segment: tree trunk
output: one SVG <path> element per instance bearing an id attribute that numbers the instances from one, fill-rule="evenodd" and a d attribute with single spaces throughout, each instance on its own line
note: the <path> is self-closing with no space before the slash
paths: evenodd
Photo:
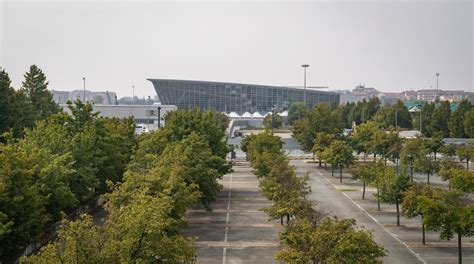
<path id="1" fill-rule="evenodd" d="M 437 158 L 437 154 L 436 156 L 437 152 L 434 152 L 434 161 L 436 162 Z"/>
<path id="2" fill-rule="evenodd" d="M 287 226 L 290 220 L 290 216 L 291 215 L 287 214 Z"/>
<path id="3" fill-rule="evenodd" d="M 413 166 L 410 166 L 410 173 L 411 177 L 411 181 L 412 183 L 414 179 L 413 178 Z"/>
<path id="4" fill-rule="evenodd" d="M 430 173 L 428 173 L 427 176 L 427 183 L 430 184 Z"/>
<path id="5" fill-rule="evenodd" d="M 462 239 L 460 231 L 458 231 L 458 263 L 461 264 L 462 264 L 462 244 L 461 237 Z"/>
<path id="6" fill-rule="evenodd" d="M 469 172 L 469 158 L 467 158 L 466 161 L 466 167 Z"/>
<path id="7" fill-rule="evenodd" d="M 374 153 L 374 164 L 376 161 L 376 153 Z"/>
<path id="8" fill-rule="evenodd" d="M 283 227 L 283 216 L 281 216 L 280 219 L 281 224 Z"/>
<path id="9" fill-rule="evenodd" d="M 380 211 L 381 210 L 380 205 L 380 199 L 379 192 L 379 188 L 377 185 L 377 201 L 378 211 Z"/>
<path id="10" fill-rule="evenodd" d="M 424 246 L 426 244 L 425 235 L 425 226 L 422 222 L 422 242 Z"/>
<path id="11" fill-rule="evenodd" d="M 399 202 L 397 198 L 396 202 L 396 206 L 397 218 L 397 226 L 400 226 L 400 217 L 399 206 Z"/>
<path id="12" fill-rule="evenodd" d="M 330 175 L 334 176 L 334 166 L 331 165 L 331 172 L 332 174 Z"/>
<path id="13" fill-rule="evenodd" d="M 340 181 L 342 184 L 342 166 L 340 166 Z"/>
<path id="14" fill-rule="evenodd" d="M 318 157 L 319 163 L 319 167 L 323 166 L 322 165 L 322 160 L 319 158 Z"/>
<path id="15" fill-rule="evenodd" d="M 324 162 L 324 165 L 326 171 L 327 169 L 327 162 Z"/>
<path id="16" fill-rule="evenodd" d="M 366 187 L 366 183 L 364 179 L 363 184 L 363 190 L 362 199 L 365 200 L 365 195 Z"/>

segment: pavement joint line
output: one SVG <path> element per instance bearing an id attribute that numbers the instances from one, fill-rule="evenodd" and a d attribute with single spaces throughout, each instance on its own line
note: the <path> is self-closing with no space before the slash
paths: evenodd
<path id="1" fill-rule="evenodd" d="M 232 184 L 232 179 L 233 173 L 230 173 L 229 188 L 228 201 L 226 219 L 226 223 L 224 240 L 223 257 L 223 264 L 226 264 L 226 259 L 227 249 L 225 245 L 227 244 L 228 238 L 228 234 L 229 228 L 228 223 L 229 225 L 230 211 L 231 198 Z"/>
<path id="2" fill-rule="evenodd" d="M 341 193 L 354 204 L 358 207 L 368 216 L 378 224 L 386 232 L 392 237 L 407 248 L 411 254 L 412 253 L 415 257 L 416 256 L 418 260 L 424 264 L 428 264 L 427 263 L 423 258 L 421 258 L 419 253 L 417 253 L 410 248 L 406 243 L 399 239 L 399 238 L 389 231 L 381 224 L 369 213 L 363 208 L 350 198 L 346 193 Z M 335 184 L 333 183 L 326 177 L 320 172 L 316 170 L 317 173 L 321 176 L 328 182 L 337 190 L 338 190 Z"/>

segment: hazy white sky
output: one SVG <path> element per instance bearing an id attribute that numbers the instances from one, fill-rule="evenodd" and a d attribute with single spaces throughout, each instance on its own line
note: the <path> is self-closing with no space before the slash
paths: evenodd
<path id="1" fill-rule="evenodd" d="M 440 89 L 473 90 L 474 69 L 473 64 L 473 0 L 371 1 L 242 2 L 232 1 L 217 2 L 87 1 L 22 1 L 0 0 L 0 65 L 9 72 L 15 87 L 20 87 L 23 74 L 31 64 L 37 64 L 47 75 L 51 89 L 62 90 L 82 89 L 82 76 L 87 77 L 87 89 L 98 91 L 116 91 L 120 97 L 130 95 L 134 84 L 136 96 L 155 95 L 154 87 L 145 78 L 162 78 L 223 81 L 275 85 L 303 85 L 302 63 L 308 63 L 308 85 L 328 86 L 332 89 L 350 89 L 360 83 L 385 91 L 400 91 L 408 89 L 423 89 L 436 86 L 435 72 L 440 72 Z"/>

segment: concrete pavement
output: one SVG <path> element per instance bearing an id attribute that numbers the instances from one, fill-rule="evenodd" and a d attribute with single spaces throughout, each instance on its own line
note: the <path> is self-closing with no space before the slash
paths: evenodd
<path id="1" fill-rule="evenodd" d="M 367 228 L 374 230 L 375 239 L 389 250 L 389 256 L 384 259 L 384 263 L 417 263 L 421 262 L 430 263 L 457 263 L 457 248 L 456 239 L 449 241 L 440 241 L 438 232 L 427 231 L 426 236 L 427 245 L 421 245 L 421 226 L 419 218 L 409 219 L 401 217 L 401 226 L 396 227 L 396 213 L 395 206 L 381 202 L 381 211 L 377 210 L 377 201 L 372 195 L 376 190 L 368 186 L 365 200 L 361 200 L 362 192 L 362 184 L 352 180 L 348 173 L 343 173 L 343 184 L 339 183 L 338 171 L 332 178 L 330 170 L 326 171 L 315 164 L 302 161 L 291 161 L 297 166 L 299 174 L 310 170 L 313 193 L 313 197 L 320 202 L 320 208 L 343 217 L 351 217 L 356 219 L 358 223 L 363 225 Z M 474 263 L 474 250 L 473 237 L 463 239 L 463 263 Z M 411 260 L 410 256 L 420 256 L 420 259 Z"/>
<path id="2" fill-rule="evenodd" d="M 210 212 L 199 206 L 188 211 L 189 227 L 182 233 L 186 236 L 194 237 L 196 246 L 198 263 L 276 263 L 274 258 L 278 245 L 278 234 L 281 229 L 279 222 L 269 222 L 266 214 L 259 209 L 269 206 L 269 201 L 263 197 L 258 188 L 258 180 L 253 173 L 248 162 L 239 162 L 233 167 L 234 172 L 224 176 L 221 182 L 224 187 L 217 197 L 217 201 L 212 206 L 214 211 Z"/>

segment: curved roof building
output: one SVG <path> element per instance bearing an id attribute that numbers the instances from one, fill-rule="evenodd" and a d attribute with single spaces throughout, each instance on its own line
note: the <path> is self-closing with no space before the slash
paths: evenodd
<path id="1" fill-rule="evenodd" d="M 196 108 L 205 109 L 213 109 L 223 112 L 236 112 L 241 114 L 245 112 L 266 112 L 271 111 L 274 106 L 280 110 L 285 110 L 295 101 L 304 102 L 304 89 L 300 88 L 234 83 L 183 80 L 161 79 L 148 79 L 154 86 L 161 103 L 167 105 L 175 105 L 180 109 L 192 109 Z M 306 90 L 307 106 L 310 107 L 321 102 L 339 104 L 340 96 L 338 93 L 308 89 Z"/>

